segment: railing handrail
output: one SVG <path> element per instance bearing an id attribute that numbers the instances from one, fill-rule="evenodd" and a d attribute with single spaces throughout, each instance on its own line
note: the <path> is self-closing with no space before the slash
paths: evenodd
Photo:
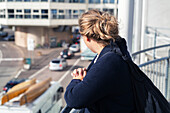
<path id="1" fill-rule="evenodd" d="M 163 60 L 170 59 L 170 55 L 169 57 L 164 57 L 159 59 L 155 59 L 147 62 L 139 65 L 139 67 L 142 67 L 153 63 L 158 62 Z"/>
<path id="2" fill-rule="evenodd" d="M 145 49 L 134 53 L 132 53 L 132 57 L 134 57 L 139 54 L 144 52 L 156 49 L 164 47 L 166 47 L 170 46 L 170 44 L 164 44 L 166 45 L 162 45 L 158 46 Z"/>

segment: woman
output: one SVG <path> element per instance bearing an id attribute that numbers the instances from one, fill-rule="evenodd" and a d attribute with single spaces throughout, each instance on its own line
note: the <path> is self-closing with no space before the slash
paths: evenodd
<path id="1" fill-rule="evenodd" d="M 130 73 L 128 69 L 128 66 L 120 54 L 122 54 L 128 58 L 130 58 L 129 53 L 128 53 L 125 40 L 118 36 L 118 24 L 115 18 L 107 13 L 102 12 L 95 10 L 90 10 L 82 15 L 82 16 L 79 20 L 80 33 L 83 37 L 83 39 L 88 48 L 95 53 L 97 53 L 97 55 L 91 63 L 87 69 L 83 68 L 79 68 L 74 70 L 72 74 L 73 79 L 68 86 L 65 93 L 65 98 L 66 102 L 69 107 L 83 110 L 80 112 L 88 113 L 134 113 L 134 103 L 130 78 Z M 117 51 L 118 53 L 114 52 Z"/>

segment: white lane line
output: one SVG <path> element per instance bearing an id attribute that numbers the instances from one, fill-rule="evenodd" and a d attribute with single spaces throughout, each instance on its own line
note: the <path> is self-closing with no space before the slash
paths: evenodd
<path id="1" fill-rule="evenodd" d="M 36 76 L 47 68 L 48 68 L 49 65 L 44 66 L 42 69 L 41 69 L 29 77 L 29 79 L 31 79 Z"/>
<path id="2" fill-rule="evenodd" d="M 57 81 L 61 83 L 61 81 L 63 81 L 68 74 L 74 67 L 76 65 L 77 65 L 80 60 L 80 58 L 78 59 L 77 60 L 71 68 Z"/>
<path id="3" fill-rule="evenodd" d="M 1 49 L 0 52 L 0 63 L 1 63 L 3 56 Z"/>
<path id="4" fill-rule="evenodd" d="M 23 58 L 0 58 L 0 61 L 23 61 L 25 59 Z"/>
<path id="5" fill-rule="evenodd" d="M 22 71 L 24 71 L 24 69 L 20 69 L 17 74 L 16 74 L 14 78 L 18 78 Z"/>

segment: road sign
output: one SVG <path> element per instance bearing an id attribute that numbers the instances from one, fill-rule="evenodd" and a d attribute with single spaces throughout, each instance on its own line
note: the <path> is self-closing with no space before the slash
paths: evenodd
<path id="1" fill-rule="evenodd" d="M 34 51 L 34 40 L 32 39 L 27 38 L 27 50 L 30 51 Z"/>

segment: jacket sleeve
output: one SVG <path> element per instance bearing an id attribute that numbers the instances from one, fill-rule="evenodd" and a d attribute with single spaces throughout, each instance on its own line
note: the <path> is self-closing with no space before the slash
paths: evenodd
<path id="1" fill-rule="evenodd" d="M 119 71 L 120 67 L 118 62 L 120 58 L 112 56 L 114 55 L 112 54 L 111 54 L 104 57 L 101 57 L 90 69 L 87 73 L 86 77 L 83 80 L 83 81 L 73 79 L 67 87 L 66 90 L 65 95 L 65 99 L 68 106 L 73 108 L 77 108 L 77 109 L 86 107 L 91 105 L 92 104 L 93 104 L 98 100 L 109 94 L 109 89 L 110 91 L 113 86 L 112 82 L 113 84 L 114 75 L 116 75 Z"/>

